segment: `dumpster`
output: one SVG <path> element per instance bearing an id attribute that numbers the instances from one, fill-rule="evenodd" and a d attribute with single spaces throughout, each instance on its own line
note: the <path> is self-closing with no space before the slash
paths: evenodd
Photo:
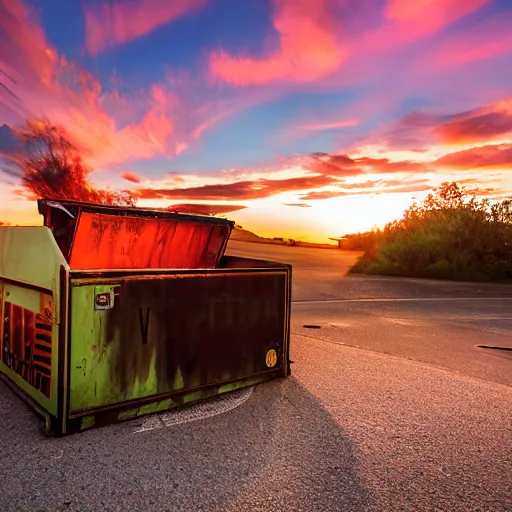
<path id="1" fill-rule="evenodd" d="M 289 354 L 291 283 L 291 265 L 224 255 L 233 226 L 232 221 L 206 216 L 181 214 L 164 210 L 106 206 L 72 201 L 38 200 L 39 213 L 44 217 L 44 226 L 22 227 L 0 226 L 0 372 L 4 381 L 42 416 L 45 436 L 58 436 L 183 406 L 245 387 L 288 376 L 290 372 Z"/>

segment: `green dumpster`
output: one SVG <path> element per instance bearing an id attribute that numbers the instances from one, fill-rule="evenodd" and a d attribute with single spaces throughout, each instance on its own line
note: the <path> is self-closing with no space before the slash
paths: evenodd
<path id="1" fill-rule="evenodd" d="M 291 281 L 291 266 L 284 264 L 224 255 L 233 226 L 232 221 L 206 216 L 181 214 L 165 210 L 115 207 L 70 201 L 40 200 L 38 204 L 45 226 L 27 227 L 0 226 L 0 371 L 3 379 L 43 417 L 45 435 L 59 436 L 182 406 L 245 387 L 288 376 L 290 372 L 289 358 Z"/>

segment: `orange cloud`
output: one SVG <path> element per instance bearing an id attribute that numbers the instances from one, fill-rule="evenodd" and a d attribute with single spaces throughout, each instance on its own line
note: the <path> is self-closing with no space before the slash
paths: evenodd
<path id="1" fill-rule="evenodd" d="M 311 205 L 306 203 L 285 203 L 284 206 L 297 207 L 311 207 Z"/>
<path id="2" fill-rule="evenodd" d="M 444 156 L 436 161 L 437 166 L 447 169 L 460 170 L 487 169 L 512 169 L 512 144 L 505 144 L 501 145 L 490 145 L 481 147 L 477 147 L 462 151 L 449 154 Z"/>
<path id="3" fill-rule="evenodd" d="M 488 106 L 478 108 L 468 112 L 454 116 L 447 122 L 436 128 L 435 132 L 440 138 L 442 142 L 449 144 L 462 144 L 491 141 L 508 136 L 512 136 L 512 97 Z"/>
<path id="4" fill-rule="evenodd" d="M 328 176 L 318 175 L 316 176 L 305 176 L 293 178 L 277 180 L 267 179 L 251 180 L 220 184 L 212 184 L 195 187 L 166 189 L 150 188 L 145 188 L 137 189 L 136 191 L 141 199 L 195 199 L 209 201 L 239 199 L 259 199 L 272 196 L 283 192 L 308 190 L 335 184 L 338 181 Z"/>
<path id="5" fill-rule="evenodd" d="M 234 56 L 223 51 L 212 53 L 209 60 L 210 70 L 213 76 L 223 81 L 240 86 L 263 84 L 274 81 L 287 80 L 302 82 L 310 82 L 327 75 L 338 69 L 346 56 L 346 51 L 338 41 L 339 27 L 328 10 L 333 4 L 333 0 L 274 0 L 275 10 L 273 18 L 274 26 L 279 35 L 279 48 L 264 58 L 257 58 Z"/>
<path id="6" fill-rule="evenodd" d="M 183 213 L 205 215 L 215 215 L 229 213 L 241 210 L 246 208 L 246 206 L 240 205 L 212 204 L 175 204 L 168 207 L 168 210 Z"/>
<path id="7" fill-rule="evenodd" d="M 486 143 L 502 143 L 512 140 L 512 97 L 494 103 L 476 108 L 466 112 L 451 114 L 433 114 L 428 112 L 416 111 L 410 113 L 393 122 L 388 126 L 382 127 L 366 136 L 360 144 L 352 148 L 351 152 L 359 151 L 362 146 L 364 152 L 369 148 L 385 153 L 393 151 L 423 153 L 444 145 L 453 146 L 463 146 Z"/>
<path id="8" fill-rule="evenodd" d="M 396 180 L 390 180 L 368 181 L 362 183 L 344 184 L 336 190 L 314 191 L 299 197 L 303 200 L 322 200 L 340 197 L 358 195 L 392 193 L 404 193 L 421 192 L 429 190 L 431 187 L 430 181 L 421 179 L 423 180 L 414 180 L 409 182 Z"/>
<path id="9" fill-rule="evenodd" d="M 135 173 L 131 171 L 126 171 L 122 173 L 121 177 L 126 180 L 135 183 L 141 183 L 143 180 L 143 178 Z"/>
<path id="10" fill-rule="evenodd" d="M 175 83 L 172 89 L 165 82 L 149 86 L 147 90 L 139 90 L 124 94 L 118 90 L 105 90 L 102 85 L 92 74 L 60 55 L 52 48 L 35 15 L 21 0 L 1 0 L 0 5 L 0 50 L 2 71 L 16 82 L 12 85 L 20 101 L 0 92 L 0 115 L 4 123 L 14 126 L 28 118 L 48 119 L 51 123 L 65 128 L 71 138 L 86 154 L 87 161 L 94 167 L 108 168 L 130 160 L 146 159 L 159 155 L 174 157 L 185 149 L 189 141 L 197 139 L 205 130 L 210 128 L 220 119 L 219 112 L 231 112 L 244 107 L 246 98 L 238 98 L 236 102 L 222 101 L 198 101 L 190 87 L 183 83 L 179 83 L 181 93 L 177 94 L 178 87 Z"/>
<path id="11" fill-rule="evenodd" d="M 2 112 L 12 125 L 26 118 L 50 118 L 52 123 L 64 126 L 72 138 L 93 153 L 98 161 L 108 164 L 120 156 L 124 158 L 153 155 L 157 149 L 161 149 L 171 130 L 170 122 L 162 108 L 156 101 L 152 101 L 141 122 L 118 131 L 115 121 L 103 107 L 105 96 L 101 86 L 94 76 L 58 55 L 51 47 L 33 14 L 21 1 L 5 0 L 0 6 L 0 31 L 7 36 L 0 39 L 0 52 L 3 61 L 2 65 L 16 81 L 16 90 L 22 102 L 3 105 Z"/>
<path id="12" fill-rule="evenodd" d="M 342 176 L 347 177 L 365 174 L 411 173 L 425 172 L 426 168 L 424 164 L 416 162 L 406 161 L 392 161 L 386 158 L 379 158 L 363 157 L 353 158 L 345 154 L 338 154 L 330 155 L 323 153 L 316 153 L 311 156 L 313 162 L 310 168 L 314 172 L 329 176 Z"/>
<path id="13" fill-rule="evenodd" d="M 85 12 L 86 50 L 91 55 L 95 55 L 104 49 L 109 48 L 129 42 L 169 22 L 201 7 L 205 4 L 207 0 L 139 0 L 123 1 L 116 0 L 98 5 L 86 5 Z"/>

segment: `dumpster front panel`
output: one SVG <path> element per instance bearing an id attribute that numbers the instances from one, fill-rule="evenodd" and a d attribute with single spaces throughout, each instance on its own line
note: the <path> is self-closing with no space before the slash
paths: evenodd
<path id="1" fill-rule="evenodd" d="M 265 269 L 261 271 L 236 270 L 199 273 L 171 273 L 148 276 L 120 276 L 107 279 L 88 277 L 72 279 L 71 304 L 70 415 L 81 415 L 89 411 L 125 402 L 169 394 L 176 406 L 185 401 L 187 393 L 194 392 L 200 398 L 202 389 L 218 387 L 219 392 L 240 386 L 240 382 L 259 376 L 260 382 L 287 375 L 288 364 L 289 274 L 287 270 Z"/>
<path id="2" fill-rule="evenodd" d="M 31 407 L 46 417 L 55 419 L 64 415 L 61 407 L 59 410 L 59 400 L 63 395 L 63 381 L 66 377 L 59 367 L 59 362 L 66 347 L 64 331 L 66 316 L 62 309 L 61 290 L 66 284 L 66 274 L 69 268 L 50 229 L 43 226 L 0 226 L 0 376 Z"/>

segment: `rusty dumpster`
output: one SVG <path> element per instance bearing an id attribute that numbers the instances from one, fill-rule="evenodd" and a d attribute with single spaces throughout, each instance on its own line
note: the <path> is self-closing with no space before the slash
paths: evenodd
<path id="1" fill-rule="evenodd" d="M 245 387 L 288 376 L 290 372 L 289 356 L 291 283 L 291 266 L 279 263 L 227 256 L 225 251 L 233 226 L 231 221 L 214 217 L 182 214 L 165 210 L 118 207 L 46 199 L 38 201 L 39 211 L 44 218 L 44 226 L 22 227 L 0 226 L 0 372 L 4 381 L 42 416 L 45 435 L 59 436 L 182 406 Z"/>

